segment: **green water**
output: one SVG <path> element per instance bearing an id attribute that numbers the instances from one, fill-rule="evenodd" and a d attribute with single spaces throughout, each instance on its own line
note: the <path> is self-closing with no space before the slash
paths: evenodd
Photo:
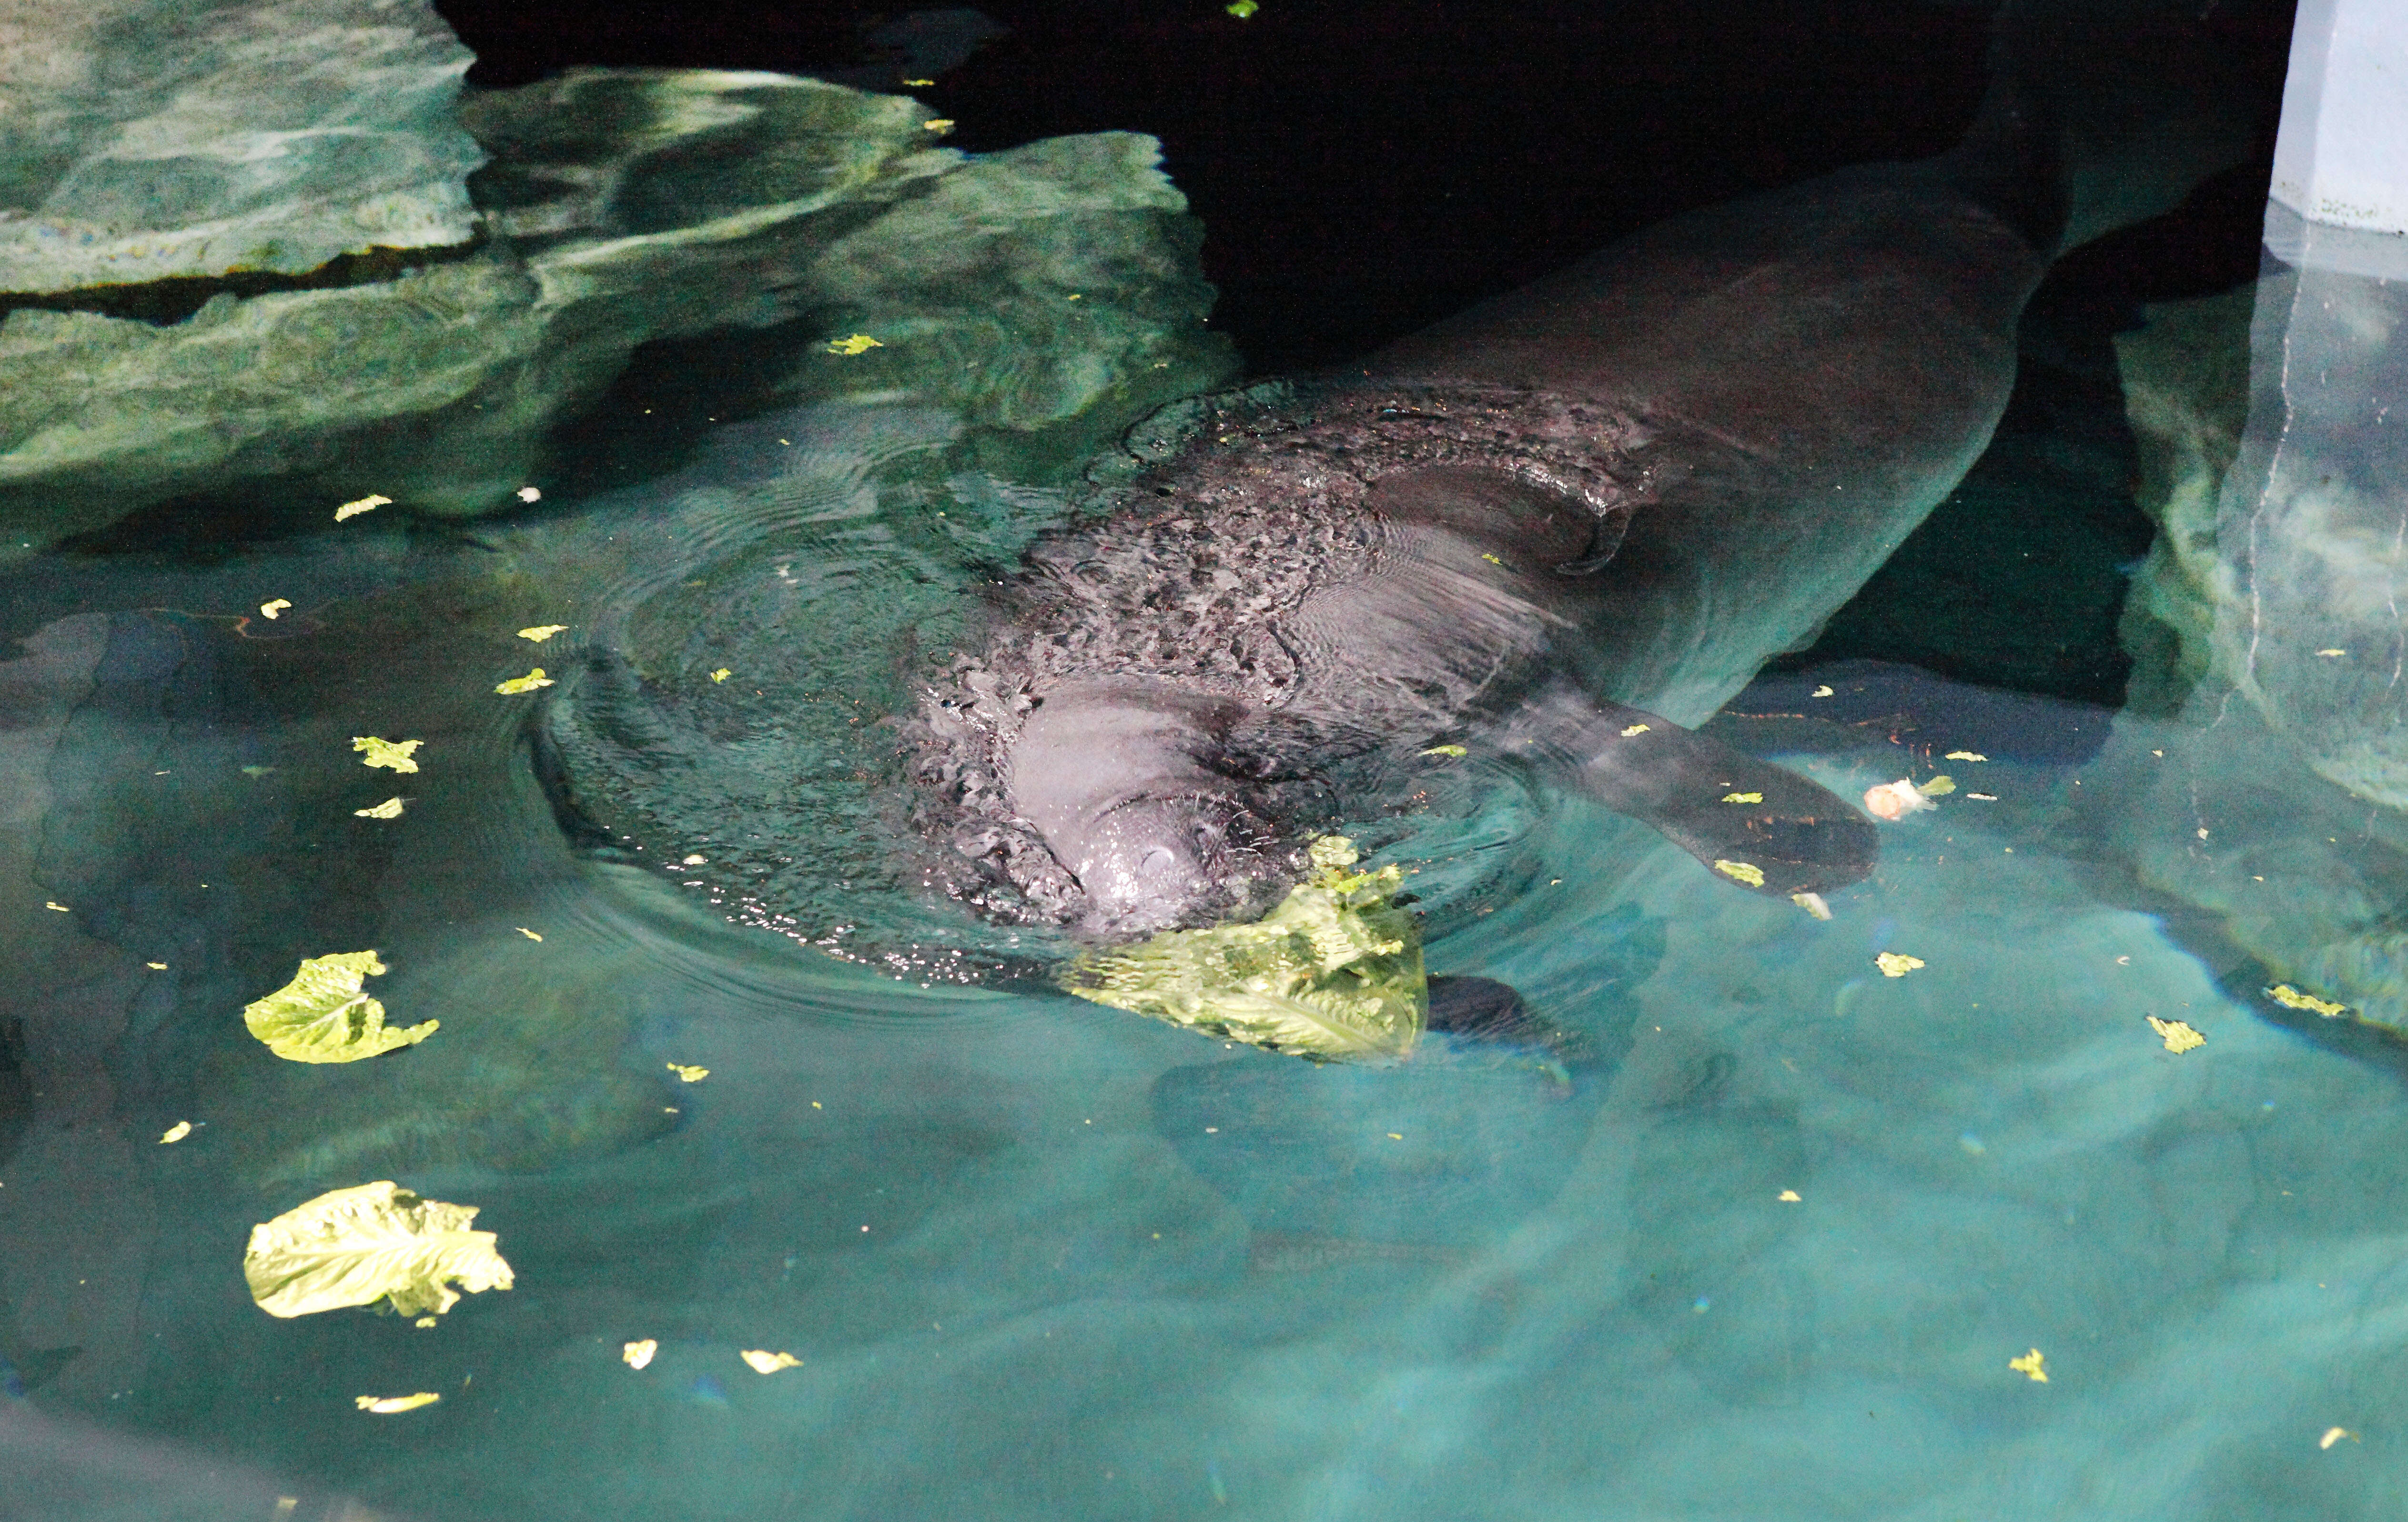
<path id="1" fill-rule="evenodd" d="M 381 443 L 421 479 L 540 478 L 542 501 L 466 521 L 391 507 L 337 524 L 322 476 L 266 490 L 255 461 L 193 474 L 185 495 L 11 565 L 0 603 L 0 1516 L 60 1519 L 960 1518 L 1566 1519 L 2392 1518 L 2408 1503 L 2408 1116 L 2396 1037 L 2270 1000 L 2281 979 L 2364 1010 L 2398 994 L 2389 920 L 2402 880 L 2389 814 L 2311 775 L 2286 738 L 2229 695 L 2161 682 L 2146 716 L 1962 684 L 1883 660 L 1792 657 L 1713 723 L 1850 798 L 1901 778 L 1934 785 L 1937 807 L 1883 826 L 1881 868 L 1815 917 L 1732 889 L 1656 835 L 1473 758 L 1431 767 L 1361 839 L 1412 875 L 1433 973 L 1509 984 L 1551 1036 L 1515 1045 L 1440 1037 L 1401 1067 L 1312 1067 L 1001 978 L 1061 949 L 922 892 L 889 716 L 1028 538 L 1069 512 L 1094 454 L 1155 403 L 1228 376 L 1193 300 L 1193 236 L 1147 157 L 1122 143 L 1093 160 L 1144 194 L 1042 237 L 918 200 L 911 249 L 1006 250 L 912 281 L 636 359 L 490 462 L 454 458 L 501 424 Z M 513 1275 L 423 1325 L 355 1308 L 272 1318 L 245 1285 L 251 1228 L 321 1194 L 382 1180 L 476 1212 Z M 374 949 L 391 1023 L 441 1022 L 423 1043 L 356 1064 L 286 1063 L 248 1034 L 242 1013 L 313 955 Z M 1964 504 L 2033 512 L 2121 476 L 2098 415 L 1993 453 L 1920 555 L 1979 545 Z M 838 371 L 822 340 L 876 325 L 938 335 L 905 371 Z M 2118 653 L 2031 662 L 2052 691 L 2112 686 Z M 362 766 L 365 737 L 422 740 L 409 775 Z M 1905 597 L 1841 621 L 1868 648 Z M 1009 367 L 952 380 L 957 352 L 1012 355 Z M 1006 266 L 1025 310 L 977 306 Z M 1967 615 L 1960 630 L 2012 643 L 2014 619 Z M 360 1398 L 441 1397 L 383 1414 Z M 540 665 L 553 686 L 496 694 Z"/>
<path id="2" fill-rule="evenodd" d="M 900 979 L 724 916 L 736 880 L 658 869 L 637 849 L 573 849 L 534 772 L 543 696 L 490 691 L 536 662 L 568 672 L 580 627 L 646 616 L 691 578 L 657 574 L 666 538 L 609 499 L 460 541 L 388 523 L 230 554 L 62 563 L 61 574 L 153 581 L 142 609 L 49 621 L 7 667 L 11 944 L 4 1195 L 14 1454 L 55 1489 L 24 1515 L 243 1517 L 294 1496 L 303 1515 L 975 1516 L 2381 1516 L 2395 1507 L 2404 1111 L 2390 1069 L 2273 1025 L 2245 966 L 2219 983 L 2102 843 L 2146 732 L 2081 741 L 2104 712 L 1986 697 L 1891 667 L 1826 667 L 1751 694 L 1774 718 L 1726 721 L 1842 793 L 1945 768 L 1959 790 L 1885 831 L 1883 867 L 1822 922 L 1724 887 L 1656 837 L 1571 802 L 1513 798 L 1454 815 L 1455 897 L 1430 966 L 1504 981 L 1583 1044 L 1567 1085 L 1526 1067 L 1312 1068 L 1068 998 Z M 280 1322 L 251 1306 L 240 1270 L 249 1228 L 324 1190 L 384 1178 L 481 1212 L 516 1285 L 468 1298 L 429 1328 L 356 1310 Z M 931 494 L 907 483 L 896 505 L 828 463 L 894 419 L 862 413 L 775 492 L 776 523 L 686 502 L 752 597 L 788 596 L 773 554 L 851 535 L 872 579 Z M 353 1066 L 283 1064 L 246 1035 L 239 1013 L 308 955 L 374 947 L 393 970 L 374 985 L 395 1023 L 441 1019 L 423 1045 Z M 817 690 L 879 689 L 882 608 L 829 573 L 780 640 L 818 642 Z M 738 719 L 694 837 L 735 835 L 767 739 Z M 423 739 L 412 777 L 361 768 L 352 735 Z M 267 593 L 302 594 L 272 627 L 235 612 Z M 438 1404 L 372 1416 L 354 1399 L 423 1392 Z M 2144 1023 L 2154 1013 L 2207 1038 L 2178 1055 Z M 833 808 L 798 762 L 787 804 Z M 742 1351 L 791 1352 L 800 1365 L 757 1375 Z M 572 626 L 538 649 L 511 632 L 538 621 Z M 353 815 L 398 792 L 401 819 Z M 2038 1347 L 2045 1384 L 2008 1367 Z M 848 510 L 812 508 L 839 478 Z M 1925 964 L 1885 978 L 1882 951 Z"/>

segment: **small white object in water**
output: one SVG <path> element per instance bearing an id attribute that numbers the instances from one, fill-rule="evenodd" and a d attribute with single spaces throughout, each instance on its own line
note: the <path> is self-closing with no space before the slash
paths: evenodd
<path id="1" fill-rule="evenodd" d="M 531 485 L 520 488 L 515 494 L 520 500 L 526 503 L 532 503 L 540 499 L 541 495 L 540 490 Z"/>
<path id="2" fill-rule="evenodd" d="M 1818 893 L 1801 892 L 1791 896 L 1793 902 L 1812 917 L 1819 921 L 1830 921 L 1832 914 L 1825 899 Z"/>
<path id="3" fill-rule="evenodd" d="M 419 1392 L 406 1396 L 381 1398 L 365 1395 L 354 1398 L 358 1409 L 379 1414 L 388 1414 L 404 1413 L 437 1402 L 442 1398 L 436 1392 Z"/>
<path id="4" fill-rule="evenodd" d="M 339 522 L 370 511 L 379 507 L 391 504 L 394 499 L 380 495 L 373 495 L 340 505 L 335 514 L 335 521 Z"/>
<path id="5" fill-rule="evenodd" d="M 294 606 L 289 599 L 278 598 L 260 605 L 260 611 L 263 617 L 271 621 L 277 619 L 281 611 Z"/>
<path id="6" fill-rule="evenodd" d="M 657 1350 L 658 1344 L 655 1339 L 636 1340 L 624 1343 L 623 1354 L 624 1360 L 631 1369 L 641 1370 L 651 1362 Z"/>
<path id="7" fill-rule="evenodd" d="M 1885 821 L 1895 821 L 1914 812 L 1935 810 L 1939 807 L 1923 794 L 1910 780 L 1901 780 L 1870 787 L 1864 795 L 1864 806 L 1867 811 Z"/>
<path id="8" fill-rule="evenodd" d="M 774 1373 L 783 1369 L 801 1366 L 801 1360 L 789 1353 L 781 1351 L 773 1353 L 766 1350 L 744 1350 L 739 1353 L 740 1359 L 757 1372 L 766 1375 Z"/>

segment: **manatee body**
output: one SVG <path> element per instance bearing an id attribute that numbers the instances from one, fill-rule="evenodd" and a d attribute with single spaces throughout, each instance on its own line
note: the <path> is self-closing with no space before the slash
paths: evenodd
<path id="1" fill-rule="evenodd" d="M 982 639 L 926 695 L 917 764 L 933 821 L 962 867 L 954 890 L 990 912 L 1120 937 L 1250 912 L 1284 888 L 1307 822 L 1345 812 L 1347 778 L 1441 744 L 1520 757 L 1547 780 L 1652 825 L 1738 886 L 1787 897 L 1858 880 L 1876 856 L 1871 825 L 1825 789 L 1691 732 L 1775 653 L 1804 643 L 1964 475 L 1986 443 L 2014 381 L 2016 319 L 2047 266 L 2061 223 L 2041 175 L 2000 172 L 1996 146 L 1982 140 L 1935 161 L 1860 168 L 1682 219 L 1390 347 L 1349 375 L 1193 403 L 1132 441 L 1144 466 L 1109 515 L 1044 540 L 996 596 Z"/>

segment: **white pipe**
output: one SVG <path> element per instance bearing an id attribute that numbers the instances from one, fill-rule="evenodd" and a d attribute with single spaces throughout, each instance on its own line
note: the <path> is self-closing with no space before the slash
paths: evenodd
<path id="1" fill-rule="evenodd" d="M 2271 192 L 2272 198 L 2309 222 L 2396 237 L 2408 236 L 2408 5 L 2400 0 L 2299 0 Z"/>

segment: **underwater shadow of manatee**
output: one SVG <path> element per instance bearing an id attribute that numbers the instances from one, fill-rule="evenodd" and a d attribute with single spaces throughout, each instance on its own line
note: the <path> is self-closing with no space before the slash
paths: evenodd
<path id="1" fill-rule="evenodd" d="M 1315 1064 L 1240 1047 L 1225 1060 L 1173 1070 L 1157 1080 L 1150 1097 L 1155 1130 L 1246 1222 L 1255 1268 L 1312 1267 L 1364 1256 L 1427 1256 L 1437 1261 L 1493 1244 L 1555 1198 L 1577 1165 L 1613 1075 L 1628 1047 L 1637 1005 L 1617 992 L 1583 1012 L 1580 1031 L 1567 1030 L 1535 1015 L 1511 987 L 1483 977 L 1433 977 L 1427 1031 L 1410 1062 L 1386 1067 Z M 1648 963 L 1612 986 L 1634 987 L 1661 954 L 1660 925 L 1654 935 L 1624 936 L 1619 951 Z"/>

